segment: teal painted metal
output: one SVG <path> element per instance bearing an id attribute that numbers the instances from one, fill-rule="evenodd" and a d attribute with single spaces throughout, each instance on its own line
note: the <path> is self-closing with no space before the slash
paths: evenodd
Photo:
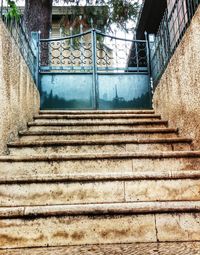
<path id="1" fill-rule="evenodd" d="M 42 109 L 136 109 L 151 108 L 150 70 L 148 41 L 139 41 L 129 40 L 112 36 L 93 29 L 83 33 L 56 39 L 44 39 L 39 41 L 40 64 L 39 69 L 40 80 L 41 106 Z M 132 59 L 133 66 L 128 67 L 128 61 L 131 55 Z M 135 54 L 130 54 L 130 49 L 133 44 L 135 49 Z"/>
<path id="2" fill-rule="evenodd" d="M 92 55 L 93 71 L 93 85 L 95 104 L 95 109 L 97 109 L 99 105 L 98 104 L 99 91 L 98 90 L 98 85 L 97 68 L 97 42 L 96 31 L 94 30 L 92 30 Z"/>

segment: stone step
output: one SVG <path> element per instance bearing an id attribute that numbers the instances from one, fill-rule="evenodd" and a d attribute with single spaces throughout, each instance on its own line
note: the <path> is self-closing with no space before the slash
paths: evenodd
<path id="1" fill-rule="evenodd" d="M 129 172 L 127 173 L 150 171 L 168 171 L 172 170 L 177 171 L 197 170 L 200 169 L 200 151 L 195 151 L 181 152 L 154 152 L 132 153 L 112 153 L 90 154 L 92 153 L 84 154 L 76 154 L 72 155 L 66 154 L 43 155 L 23 156 L 0 156 L 0 175 L 7 177 L 14 175 L 33 174 L 63 174 L 86 173 L 118 173 Z"/>
<path id="2" fill-rule="evenodd" d="M 0 224 L 1 228 L 0 237 L 0 248 L 33 247 L 40 247 L 95 244 L 124 243 L 175 242 L 194 241 L 198 241 L 200 236 L 200 226 L 199 222 L 200 212 L 200 201 L 190 202 L 184 201 L 176 202 L 148 202 L 126 203 L 86 204 L 88 205 L 70 205 L 18 207 L 7 208 L 3 207 L 0 208 Z"/>
<path id="3" fill-rule="evenodd" d="M 67 115 L 71 114 L 75 115 L 75 114 L 79 115 L 97 114 L 132 114 L 155 114 L 155 111 L 153 110 L 40 110 L 39 114 L 42 115 L 50 114 L 55 115 Z"/>
<path id="4" fill-rule="evenodd" d="M 44 121 L 40 122 L 29 122 L 28 125 L 30 131 L 54 130 L 60 130 L 64 131 L 73 130 L 102 130 L 113 129 L 117 129 L 136 128 L 134 127 L 141 128 L 150 128 L 152 127 L 163 128 L 168 126 L 168 121 L 156 120 L 142 120 L 138 121 L 136 120 L 132 121 L 128 120 L 118 121 L 114 121 L 110 122 L 109 120 L 107 121 L 94 121 L 76 122 L 69 121 L 55 122 Z"/>
<path id="5" fill-rule="evenodd" d="M 179 150 L 184 151 L 190 151 L 192 139 L 180 138 L 167 138 L 165 139 L 128 139 L 98 140 L 79 140 L 47 141 L 17 142 L 11 143 L 8 145 L 9 151 L 11 155 L 28 155 L 39 154 L 70 153 L 92 153 L 115 152 L 128 152 L 151 151 L 175 151 Z"/>
<path id="6" fill-rule="evenodd" d="M 129 139 L 138 138 L 136 139 L 143 138 L 176 138 L 178 134 L 178 129 L 170 128 L 147 128 L 141 129 L 143 128 L 127 129 L 129 128 L 125 129 L 120 129 L 114 130 L 110 129 L 106 130 L 85 130 L 63 131 L 57 130 L 53 131 L 49 130 L 39 131 L 27 131 L 19 132 L 20 137 L 20 141 L 24 141 L 53 140 L 57 141 L 58 140 L 82 140 L 105 139 Z"/>
<path id="7" fill-rule="evenodd" d="M 131 174 L 98 175 L 75 175 L 53 175 L 24 176 L 16 176 L 16 178 L 7 179 L 2 177 L 0 180 L 0 206 L 3 207 L 45 205 L 74 204 L 103 203 L 141 202 L 149 202 L 180 201 L 200 201 L 200 171 L 193 171 L 184 173 L 177 172 L 173 173 L 160 173 L 156 174 L 150 173 L 138 175 Z M 169 177 L 173 174 L 174 178 Z"/>
<path id="8" fill-rule="evenodd" d="M 101 255 L 105 254 L 114 255 L 170 255 L 199 255 L 200 247 L 200 242 L 195 242 L 167 242 L 145 243 L 138 243 L 116 244 L 108 244 L 100 245 L 96 244 L 92 245 L 84 245 L 52 247 L 34 248 L 28 249 L 30 248 L 14 249 L 6 249 L 0 250 L 0 255 L 42 255 L 46 254 L 51 255 L 68 255 L 66 254 L 75 255 Z"/>
<path id="9" fill-rule="evenodd" d="M 69 120 L 79 119 L 77 120 L 84 119 L 101 119 L 99 120 L 106 119 L 110 120 L 113 119 L 161 119 L 161 117 L 160 115 L 152 114 L 126 114 L 122 113 L 124 114 L 74 114 L 76 115 L 70 114 L 56 114 L 54 115 L 50 114 L 46 114 L 38 115 L 34 117 L 35 120 L 44 119 L 53 120 L 51 119 L 57 120 L 62 119 L 66 120 L 71 119 Z"/>
<path id="10" fill-rule="evenodd" d="M 152 121 L 161 120 L 161 119 L 153 117 L 151 118 L 115 118 L 87 118 L 76 118 L 72 119 L 68 118 L 69 119 L 62 118 L 58 119 L 60 118 L 35 118 L 34 121 L 36 123 L 41 123 L 46 122 L 48 121 L 51 125 L 51 123 L 60 124 L 68 122 L 70 123 L 72 122 L 75 124 L 82 124 L 90 122 L 91 123 L 101 122 L 105 122 L 109 120 L 110 125 L 111 124 L 114 123 L 123 122 L 132 121 L 130 122 L 137 121 Z"/>

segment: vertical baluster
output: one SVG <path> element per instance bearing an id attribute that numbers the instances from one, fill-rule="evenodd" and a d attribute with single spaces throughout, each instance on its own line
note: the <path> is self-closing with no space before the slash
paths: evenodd
<path id="1" fill-rule="evenodd" d="M 116 36 L 117 36 L 117 32 L 116 28 L 114 33 L 115 37 L 115 46 L 114 44 L 115 48 L 115 55 L 116 67 L 117 73 L 118 71 L 118 50 Z"/>
<path id="2" fill-rule="evenodd" d="M 3 0 L 1 0 L 1 18 L 3 15 Z"/>
<path id="3" fill-rule="evenodd" d="M 52 49 L 51 44 L 52 42 L 47 43 L 49 44 L 48 47 L 48 51 L 49 55 L 48 59 L 48 63 L 51 67 L 52 63 L 53 65 L 52 60 Z M 49 38 L 52 39 L 52 31 L 50 28 L 49 34 Z"/>
<path id="4" fill-rule="evenodd" d="M 93 60 L 93 55 L 92 54 L 93 50 L 92 46 L 93 48 L 92 43 L 91 43 L 90 43 L 91 47 L 91 56 L 90 60 L 92 64 Z M 91 29 L 94 29 L 94 22 L 92 17 L 90 20 Z M 93 41 L 92 38 L 92 32 L 91 35 L 91 42 Z M 98 58 L 98 57 L 97 56 L 97 58 Z"/>
<path id="5" fill-rule="evenodd" d="M 80 43 L 80 63 L 81 69 L 83 69 L 84 63 L 84 54 L 83 50 L 84 52 L 83 43 L 83 37 L 81 34 Z M 82 35 L 83 31 L 83 26 L 84 25 L 80 24 L 80 32 Z M 82 16 L 80 16 L 80 19 L 82 19 Z"/>
<path id="6" fill-rule="evenodd" d="M 127 65 L 128 61 L 128 51 L 127 47 L 128 49 L 127 44 L 127 33 L 125 30 L 124 34 L 125 42 L 125 51 L 124 64 L 123 62 L 124 67 L 126 70 L 127 72 L 128 70 L 128 63 Z"/>
<path id="7" fill-rule="evenodd" d="M 40 42 L 41 36 L 41 31 L 38 31 L 38 70 L 42 64 L 41 58 L 41 54 L 42 48 L 41 50 L 42 46 L 42 42 Z"/>
<path id="8" fill-rule="evenodd" d="M 59 59 L 60 62 L 61 67 L 63 63 L 63 52 L 62 41 L 61 41 L 59 42 L 58 42 L 60 49 L 60 61 Z M 59 30 L 60 34 L 60 39 L 62 36 L 62 31 L 63 33 L 61 26 L 60 28 L 60 32 Z"/>
<path id="9" fill-rule="evenodd" d="M 108 49 L 105 47 L 105 58 L 106 59 L 102 59 L 102 67 L 104 68 L 103 64 L 104 66 L 104 60 L 105 62 L 105 69 L 107 73 L 109 70 L 109 60 L 111 60 L 111 57 Z M 108 40 L 111 40 L 109 39 L 108 38 L 106 42 L 105 40 L 105 44 L 109 47 Z M 106 33 L 107 28 L 108 27 L 104 26 L 104 33 Z M 103 58 L 103 54 L 102 53 L 102 58 Z M 106 38 L 105 36 L 104 38 Z"/>
<path id="10" fill-rule="evenodd" d="M 71 69 L 73 69 L 73 40 L 71 36 L 70 41 L 70 51 L 69 62 L 71 66 Z M 70 27 L 70 36 L 74 35 L 73 34 L 73 29 L 74 28 Z"/>
<path id="11" fill-rule="evenodd" d="M 179 6 L 180 8 L 179 3 L 180 3 L 179 0 L 176 6 L 177 10 L 177 19 L 178 29 L 177 34 L 178 34 L 176 43 L 178 44 L 180 39 L 181 31 L 181 29 L 180 24 L 181 26 L 180 21 L 180 11 Z"/>
<path id="12" fill-rule="evenodd" d="M 138 51 L 138 45 L 139 43 L 138 42 L 134 42 L 135 53 L 136 57 L 135 55 L 136 61 L 137 72 L 139 72 L 139 59 L 140 57 Z"/>

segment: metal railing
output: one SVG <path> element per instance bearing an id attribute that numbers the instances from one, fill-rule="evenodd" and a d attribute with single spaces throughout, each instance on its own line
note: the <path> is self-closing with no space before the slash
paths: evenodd
<path id="1" fill-rule="evenodd" d="M 13 17 L 14 18 L 10 18 L 8 14 L 9 12 L 9 7 L 7 6 L 3 6 L 3 0 L 1 3 L 1 9 L 0 16 L 5 25 L 9 31 L 16 44 L 17 45 L 22 56 L 26 63 L 35 82 L 36 82 L 37 76 L 37 56 L 35 53 L 31 44 L 31 41 L 28 35 L 23 26 L 23 21 L 21 17 L 17 18 Z"/>
<path id="2" fill-rule="evenodd" d="M 170 59 L 174 53 L 191 21 L 200 3 L 200 0 L 170 0 L 168 4 L 168 8 L 165 12 L 158 31 L 156 35 L 151 43 L 151 69 L 154 86 L 156 86 L 166 67 Z"/>

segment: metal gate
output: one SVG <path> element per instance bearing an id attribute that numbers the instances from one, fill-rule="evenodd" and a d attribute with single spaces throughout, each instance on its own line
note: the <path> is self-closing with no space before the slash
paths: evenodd
<path id="1" fill-rule="evenodd" d="M 136 109 L 151 108 L 151 98 L 149 62 L 148 41 L 140 41 L 124 39 L 109 35 L 95 29 L 91 29 L 83 33 L 55 39 L 39 39 L 39 49 L 38 56 L 39 60 L 38 71 L 39 75 L 38 80 L 39 88 L 41 96 L 41 109 Z"/>

